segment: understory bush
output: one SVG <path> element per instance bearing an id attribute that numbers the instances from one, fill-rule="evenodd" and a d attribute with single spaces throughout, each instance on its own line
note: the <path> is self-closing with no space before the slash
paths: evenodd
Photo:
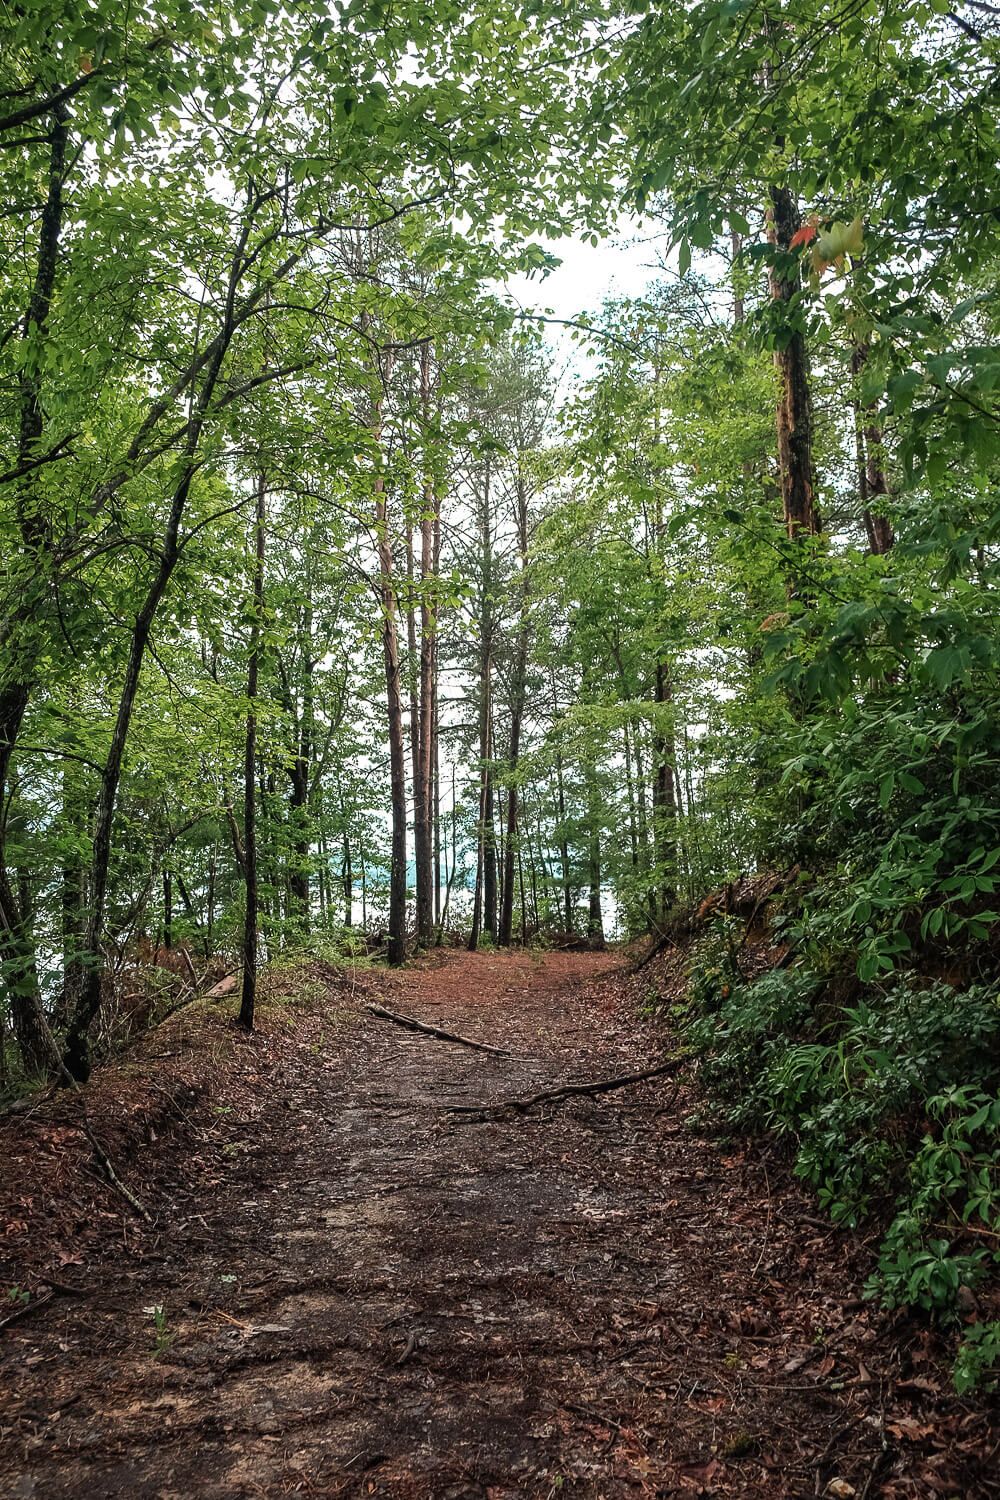
<path id="1" fill-rule="evenodd" d="M 978 1295 L 989 1301 L 1000 1266 L 1000 995 L 995 986 L 972 985 L 962 989 L 902 972 L 880 989 L 838 997 L 836 984 L 807 967 L 775 968 L 749 983 L 740 977 L 732 935 L 722 926 L 701 946 L 692 970 L 687 1030 L 710 1094 L 726 1124 L 747 1131 L 767 1131 L 790 1146 L 797 1175 L 811 1186 L 834 1222 L 850 1227 L 875 1218 L 885 1223 L 878 1259 L 865 1291 L 888 1307 L 918 1308 L 955 1325 L 969 1318 L 954 1369 L 957 1389 L 993 1382 L 1000 1367 L 1000 1322 L 975 1316 Z"/>

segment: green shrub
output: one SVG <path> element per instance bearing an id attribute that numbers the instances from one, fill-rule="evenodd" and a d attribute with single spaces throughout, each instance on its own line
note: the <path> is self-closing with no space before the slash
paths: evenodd
<path id="1" fill-rule="evenodd" d="M 693 968 L 687 1039 L 700 1056 L 702 1075 L 725 1123 L 746 1130 L 766 1130 L 790 1143 L 796 1174 L 811 1185 L 834 1222 L 853 1226 L 872 1213 L 884 1216 L 888 1225 L 867 1291 L 890 1307 L 916 1307 L 957 1323 L 964 1293 L 1000 1268 L 1000 1006 L 996 989 L 978 985 L 959 991 L 943 983 L 922 984 L 912 976 L 897 976 L 886 990 L 848 1004 L 831 1002 L 831 987 L 808 969 L 772 970 L 750 984 L 737 978 L 729 935 L 722 931 L 703 944 Z M 967 1336 L 956 1366 L 956 1383 L 982 1381 L 998 1359 L 998 1325 L 986 1324 L 984 1333 Z"/>

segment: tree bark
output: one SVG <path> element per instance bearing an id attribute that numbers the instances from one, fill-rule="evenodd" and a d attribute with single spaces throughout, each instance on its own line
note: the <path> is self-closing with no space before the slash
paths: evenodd
<path id="1" fill-rule="evenodd" d="M 428 453 L 431 437 L 431 348 L 428 340 L 420 346 L 420 398 L 424 451 L 423 461 L 424 473 L 420 526 L 419 603 L 420 625 L 419 678 L 415 715 L 414 806 L 416 880 L 416 922 L 418 942 L 429 946 L 434 940 L 434 894 L 433 771 L 434 749 L 434 684 L 437 628 L 436 603 L 432 595 L 435 561 L 435 532 L 437 521 L 437 497 L 433 469 Z"/>
<path id="2" fill-rule="evenodd" d="M 512 941 L 514 869 L 518 845 L 519 788 L 517 782 L 522 724 L 525 706 L 529 641 L 528 522 L 527 486 L 519 453 L 516 486 L 516 518 L 520 567 L 519 582 L 519 619 L 511 694 L 511 721 L 508 763 L 507 813 L 504 858 L 503 898 L 499 919 L 498 943 L 508 947 Z"/>
<path id="3" fill-rule="evenodd" d="M 479 651 L 479 742 L 480 780 L 477 846 L 477 875 L 469 949 L 474 952 L 483 929 L 495 942 L 497 933 L 497 873 L 494 816 L 494 793 L 492 775 L 493 732 L 492 687 L 494 622 L 492 600 L 493 577 L 492 550 L 491 476 L 487 466 L 480 514 L 481 536 L 481 583 Z"/>
<path id="4" fill-rule="evenodd" d="M 675 746 L 673 731 L 658 720 L 654 735 L 653 829 L 656 866 L 656 916 L 661 922 L 676 900 L 677 840 L 677 806 L 675 772 Z M 655 665 L 655 701 L 662 711 L 672 703 L 672 687 L 669 666 L 662 658 Z"/>
<path id="5" fill-rule="evenodd" d="M 243 257 L 250 225 L 248 219 L 233 257 L 227 294 L 223 336 L 216 340 L 187 433 L 183 451 L 185 461 L 180 480 L 174 489 L 154 574 L 134 622 L 112 738 L 99 789 L 92 847 L 90 910 L 86 934 L 85 970 L 79 997 L 68 1030 L 63 1060 L 67 1073 L 78 1082 L 86 1081 L 90 1071 L 88 1031 L 101 1003 L 105 967 L 102 950 L 113 824 L 126 745 L 147 645 L 156 613 L 166 592 L 180 554 L 180 528 L 197 467 L 196 457 L 208 410 L 236 326 L 234 300 L 244 265 Z"/>
<path id="6" fill-rule="evenodd" d="M 391 834 L 389 903 L 388 962 L 395 966 L 404 962 L 406 949 L 406 829 L 407 813 L 405 747 L 403 726 L 402 683 L 398 634 L 398 613 L 384 474 L 381 464 L 381 447 L 383 426 L 383 393 L 389 382 L 392 368 L 392 352 L 387 351 L 379 363 L 378 375 L 380 386 L 374 405 L 372 431 L 379 466 L 374 479 L 374 515 L 379 571 L 379 596 L 381 609 L 390 757 Z"/>
<path id="7" fill-rule="evenodd" d="M 877 402 L 862 405 L 857 393 L 853 403 L 859 498 L 863 520 L 871 554 L 884 556 L 892 549 L 895 539 L 891 523 L 887 516 L 870 508 L 872 500 L 878 501 L 890 493 L 884 465 L 883 433 L 877 418 Z M 857 383 L 868 357 L 868 348 L 864 345 L 854 345 L 851 366 Z"/>
<path id="8" fill-rule="evenodd" d="M 33 1074 L 54 1070 L 59 1064 L 44 1016 L 30 915 L 22 911 L 8 875 L 6 860 L 6 816 L 0 816 L 0 957 L 11 1010 L 12 1028 L 25 1069 Z M 45 337 L 54 292 L 63 219 L 63 196 L 68 138 L 68 109 L 61 101 L 51 109 L 49 181 L 41 217 L 33 286 L 21 334 L 26 345 Z M 4 798 L 12 756 L 30 698 L 30 676 L 38 650 L 22 641 L 19 633 L 33 623 L 34 607 L 24 600 L 4 629 L 2 645 L 8 659 L 0 694 L 0 804 Z M 43 362 L 34 350 L 24 362 L 19 384 L 18 470 L 31 463 L 44 430 Z M 16 516 L 26 560 L 35 560 L 36 588 L 45 579 L 45 569 L 37 561 L 49 545 L 45 518 L 33 502 L 34 492 L 30 481 L 18 486 L 15 497 Z"/>
<path id="9" fill-rule="evenodd" d="M 301 695 L 297 719 L 294 756 L 290 769 L 290 785 L 288 803 L 293 858 L 288 880 L 288 890 L 291 924 L 301 937 L 310 931 L 311 903 L 310 863 L 312 840 L 310 808 L 312 779 L 313 741 L 313 619 L 312 600 L 308 598 L 301 619 L 300 650 Z M 294 705 L 289 692 L 289 708 Z"/>
<path id="10" fill-rule="evenodd" d="M 565 829 L 566 819 L 566 810 L 562 755 L 557 750 L 556 757 L 557 804 L 559 850 L 561 865 L 564 907 L 565 934 L 571 937 L 575 931 L 569 852 Z"/>
<path id="11" fill-rule="evenodd" d="M 812 445 L 812 414 L 807 353 L 802 332 L 793 325 L 794 311 L 788 313 L 788 305 L 801 288 L 799 265 L 790 241 L 800 226 L 800 216 L 792 193 L 785 187 L 770 188 L 770 235 L 778 254 L 778 263 L 772 267 L 770 278 L 772 299 L 784 305 L 786 321 L 780 332 L 780 341 L 774 357 L 779 379 L 779 400 L 777 410 L 777 431 L 780 484 L 785 526 L 790 539 L 819 534 L 821 527 L 815 492 Z"/>
<path id="12" fill-rule="evenodd" d="M 245 738 L 244 779 L 243 871 L 245 883 L 245 914 L 242 951 L 242 983 L 239 1023 L 247 1032 L 254 1029 L 258 958 L 259 928 L 259 887 L 256 830 L 256 746 L 257 708 L 264 600 L 265 528 L 266 477 L 262 471 L 258 478 L 256 497 L 253 587 L 253 608 L 246 687 L 248 707 Z"/>

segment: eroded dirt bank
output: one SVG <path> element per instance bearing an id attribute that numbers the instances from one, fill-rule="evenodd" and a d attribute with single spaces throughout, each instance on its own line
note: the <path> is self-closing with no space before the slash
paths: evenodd
<path id="1" fill-rule="evenodd" d="M 88 1296 L 61 1295 L 0 1333 L 0 1494 L 36 1498 L 314 1496 L 472 1497 L 733 1495 L 866 1497 L 997 1494 L 979 1416 L 940 1397 L 911 1342 L 908 1368 L 858 1297 L 843 1245 L 786 1185 L 772 1192 L 763 1161 L 739 1147 L 721 1148 L 684 1128 L 690 1102 L 671 1079 L 503 1117 L 448 1114 L 446 1106 L 521 1095 L 569 1077 L 597 1077 L 650 1063 L 665 1047 L 656 1027 L 639 1025 L 608 956 L 453 954 L 338 994 L 334 1016 L 317 1009 L 246 1044 L 220 1071 L 220 1093 L 155 1144 L 156 1176 L 144 1184 L 157 1219 L 152 1229 L 129 1224 L 115 1204 L 103 1235 L 60 1246 L 48 1271 Z M 514 1053 L 499 1057 L 403 1031 L 363 1011 L 368 997 Z M 20 1120 L 9 1131 L 59 1128 Z M 9 1266 L 20 1231 L 3 1240 Z"/>

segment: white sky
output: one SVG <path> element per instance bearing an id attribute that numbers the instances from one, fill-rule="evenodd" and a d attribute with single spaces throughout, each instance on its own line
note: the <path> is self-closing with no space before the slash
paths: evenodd
<path id="1" fill-rule="evenodd" d="M 570 320 L 592 321 L 608 296 L 640 296 L 649 282 L 656 277 L 658 256 L 662 254 L 664 242 L 652 226 L 625 225 L 625 232 L 594 247 L 574 235 L 557 241 L 540 241 L 543 248 L 559 258 L 562 265 L 546 276 L 521 274 L 511 278 L 505 286 L 506 296 L 523 309 Z M 559 364 L 560 356 L 577 369 L 587 366 L 569 330 L 550 325 L 544 331 Z"/>

